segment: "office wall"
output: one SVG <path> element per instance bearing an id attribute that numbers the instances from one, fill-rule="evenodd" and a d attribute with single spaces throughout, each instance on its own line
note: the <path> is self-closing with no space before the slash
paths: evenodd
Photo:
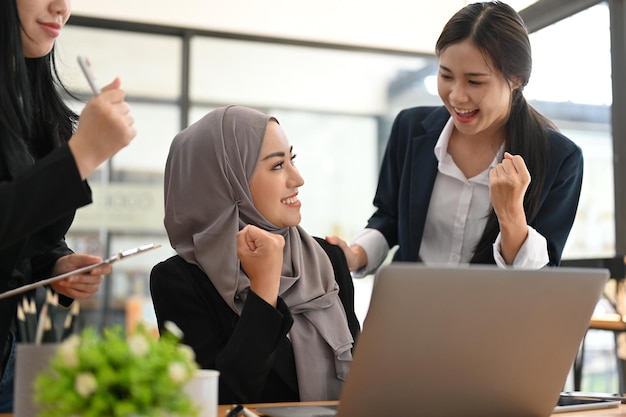
<path id="1" fill-rule="evenodd" d="M 179 0 L 175 2 L 159 0 L 81 0 L 73 2 L 74 14 L 86 16 L 152 23 L 272 37 L 379 48 L 431 53 L 438 34 L 451 15 L 468 2 L 461 0 L 320 0 L 313 2 L 305 2 L 297 0 L 231 0 L 227 1 L 205 0 Z M 509 3 L 521 3 L 517 0 Z"/>

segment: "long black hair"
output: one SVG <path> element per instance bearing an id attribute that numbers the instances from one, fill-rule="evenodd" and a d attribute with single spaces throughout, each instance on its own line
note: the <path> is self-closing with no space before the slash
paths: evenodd
<path id="1" fill-rule="evenodd" d="M 0 1 L 0 49 L 2 56 L 0 60 L 0 179 L 4 180 L 15 177 L 21 171 L 54 149 L 69 140 L 75 128 L 78 117 L 63 101 L 60 91 L 67 91 L 59 78 L 54 59 L 54 48 L 48 55 L 38 58 L 26 58 L 24 54 L 19 16 L 15 0 Z"/>
<path id="2" fill-rule="evenodd" d="M 556 129 L 552 122 L 542 115 L 529 104 L 523 95 L 523 89 L 528 83 L 532 69 L 531 47 L 527 29 L 519 14 L 510 6 L 499 1 L 469 4 L 454 15 L 446 24 L 436 44 L 436 52 L 438 56 L 447 46 L 463 41 L 468 40 L 482 52 L 487 62 L 500 72 L 509 83 L 515 83 L 520 86 L 512 90 L 510 114 L 505 126 L 506 137 L 504 147 L 509 153 L 521 155 L 524 159 L 532 179 L 524 198 L 524 208 L 528 222 L 534 218 L 540 200 L 547 169 L 549 148 L 548 135 L 548 128 Z M 477 245 L 471 263 L 493 263 L 492 246 L 499 231 L 499 225 L 495 212 L 491 209 L 485 229 Z"/>

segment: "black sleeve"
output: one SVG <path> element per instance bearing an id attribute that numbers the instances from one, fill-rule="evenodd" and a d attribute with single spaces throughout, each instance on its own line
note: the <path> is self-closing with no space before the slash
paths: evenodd
<path id="1" fill-rule="evenodd" d="M 239 402 L 259 402 L 266 384 L 268 375 L 272 369 L 277 347 L 282 340 L 286 340 L 286 335 L 291 327 L 293 320 L 284 302 L 279 297 L 277 308 L 272 307 L 251 291 L 248 295 L 241 316 L 234 313 L 222 299 L 208 277 L 194 265 L 188 264 L 176 256 L 169 260 L 158 264 L 152 269 L 150 280 L 150 288 L 159 327 L 162 330 L 166 321 L 174 322 L 182 331 L 184 335 L 183 342 L 194 350 L 198 364 L 203 368 L 220 370 L 219 387 L 220 404 L 230 402 L 234 399 Z"/>
<path id="2" fill-rule="evenodd" d="M 73 253 L 73 251 L 69 248 L 64 240 L 60 240 L 55 247 L 41 255 L 31 258 L 31 262 L 32 274 L 35 280 L 39 280 L 46 279 L 52 276 L 52 269 L 59 258 Z M 70 306 L 74 299 L 59 293 L 59 302 L 62 306 L 66 307 Z"/>
<path id="3" fill-rule="evenodd" d="M 57 260 L 62 257 L 74 253 L 68 247 L 64 240 L 61 240 L 51 249 L 40 255 L 31 258 L 32 273 L 34 278 L 37 280 L 45 279 L 51 277 L 52 270 Z"/>
<path id="4" fill-rule="evenodd" d="M 558 266 L 561 261 L 561 255 L 575 219 L 581 191 L 584 165 L 582 150 L 569 140 L 558 140 L 557 133 L 552 133 L 551 158 L 542 201 L 534 218 L 530 225 L 536 229 L 547 240 L 549 259 L 549 266 Z"/>
<path id="5" fill-rule="evenodd" d="M 441 107 L 425 106 L 427 107 L 416 107 L 403 110 L 395 117 L 381 163 L 376 191 L 373 201 L 376 210 L 369 219 L 366 227 L 378 230 L 385 238 L 390 249 L 399 244 L 398 220 L 401 216 L 399 212 L 399 202 L 403 198 L 401 184 L 406 181 L 406 165 L 413 163 L 411 159 L 415 150 L 410 150 L 410 146 L 416 137 L 423 136 L 426 132 L 421 122 Z M 429 146 L 427 151 L 430 158 L 437 160 Z M 449 113 L 444 109 L 442 115 L 437 117 L 449 118 Z"/>
<path id="6" fill-rule="evenodd" d="M 216 369 L 220 370 L 225 386 L 234 393 L 234 397 L 242 399 L 246 402 L 260 397 L 266 385 L 268 376 L 273 367 L 279 342 L 285 337 L 292 324 L 293 320 L 287 307 L 283 300 L 279 297 L 276 309 L 252 292 L 249 292 L 242 314 L 235 326 L 233 334 L 227 344 L 218 354 L 216 360 Z"/>
<path id="7" fill-rule="evenodd" d="M 0 234 L 2 238 L 0 242 L 0 249 L 4 248 L 29 235 L 53 223 L 57 220 L 73 212 L 78 208 L 91 203 L 91 191 L 86 182 L 81 179 L 72 154 L 68 146 L 64 145 L 37 162 L 30 168 L 13 180 L 0 182 Z"/>

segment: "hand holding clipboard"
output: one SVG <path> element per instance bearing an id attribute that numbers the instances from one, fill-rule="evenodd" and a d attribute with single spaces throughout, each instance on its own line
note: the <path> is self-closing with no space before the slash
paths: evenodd
<path id="1" fill-rule="evenodd" d="M 161 247 L 161 245 L 150 243 L 134 248 L 120 251 L 116 254 L 100 262 L 70 271 L 59 275 L 29 284 L 10 290 L 0 294 L 0 299 L 2 299 L 34 289 L 70 277 L 70 276 L 82 274 L 101 266 L 112 263 Z"/>

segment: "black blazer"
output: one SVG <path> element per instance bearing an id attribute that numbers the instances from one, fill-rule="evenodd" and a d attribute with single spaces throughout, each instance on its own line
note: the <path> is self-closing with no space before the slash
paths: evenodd
<path id="1" fill-rule="evenodd" d="M 446 108 L 442 107 L 416 107 L 401 111 L 394 122 L 382 164 L 374 204 L 378 208 L 368 222 L 367 227 L 379 230 L 385 236 L 390 248 L 399 245 L 394 257 L 394 261 L 419 261 L 418 257 L 428 208 L 438 169 L 434 149 L 439 136 L 450 116 Z M 536 216 L 529 224 L 545 237 L 548 245 L 549 265 L 559 265 L 562 251 L 572 226 L 577 209 L 582 182 L 583 168 L 582 150 L 570 140 L 556 131 L 549 130 L 550 149 L 549 162 L 545 183 Z"/>
<path id="2" fill-rule="evenodd" d="M 0 292 L 8 291 L 24 284 L 48 278 L 57 259 L 73 252 L 65 244 L 63 239 L 73 220 L 77 208 L 91 203 L 91 191 L 86 182 L 82 180 L 69 147 L 66 145 L 55 150 L 14 179 L 10 181 L 6 178 L 0 178 Z M 17 295 L 0 301 L 0 355 L 2 354 L 12 322 L 16 314 L 17 302 L 23 295 Z M 69 304 L 70 299 L 61 297 L 60 301 L 65 305 Z"/>
<path id="3" fill-rule="evenodd" d="M 287 335 L 293 323 L 292 316 L 280 296 L 275 309 L 250 291 L 240 318 L 223 300 L 207 276 L 195 265 L 188 263 L 176 255 L 154 266 L 150 278 L 151 293 L 159 328 L 163 329 L 164 323 L 169 320 L 179 326 L 184 335 L 183 342 L 193 348 L 197 361 L 202 368 L 219 370 L 219 404 L 299 401 L 298 383 L 292 347 Z M 361 330 L 354 311 L 354 291 L 352 279 L 343 253 L 338 247 L 316 238 L 330 258 L 340 290 L 339 295 L 347 315 L 349 327 L 355 342 Z"/>

